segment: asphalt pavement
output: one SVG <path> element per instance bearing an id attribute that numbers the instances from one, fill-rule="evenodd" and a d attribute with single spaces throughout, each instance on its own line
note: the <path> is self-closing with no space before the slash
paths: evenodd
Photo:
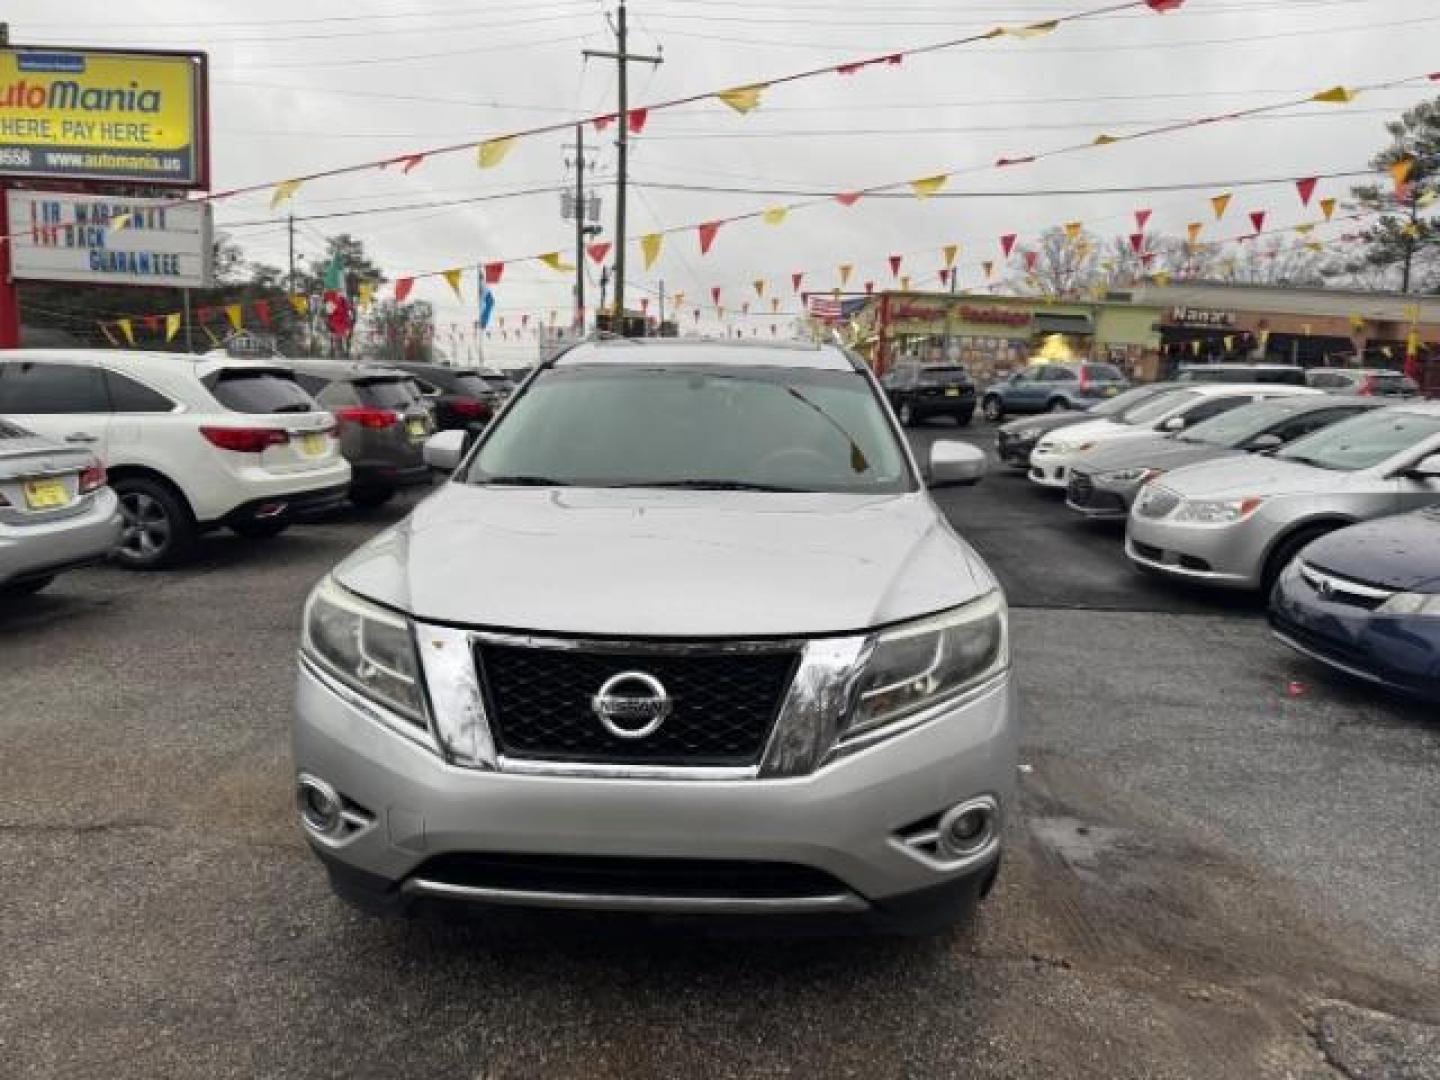
<path id="1" fill-rule="evenodd" d="M 212 537 L 194 567 L 155 576 L 84 570 L 0 618 L 0 1075 L 22 1077 L 516 1077 L 541 1076 L 1394 1077 L 1440 1077 L 1440 923 L 1434 905 L 1440 874 L 1440 719 L 1335 678 L 1270 641 L 1255 603 L 1173 589 L 1131 573 L 1114 530 L 1074 523 L 1055 496 L 999 471 L 974 488 L 941 493 L 947 515 L 993 565 L 1009 592 L 1026 730 L 1022 812 L 1012 821 L 1002 881 L 973 925 L 936 940 L 771 938 L 578 917 L 399 923 L 359 915 L 334 899 L 293 824 L 288 733 L 294 650 L 304 592 L 337 559 L 405 512 L 404 504 L 293 530 L 267 544 Z M 991 437 L 936 424 L 914 439 Z"/>

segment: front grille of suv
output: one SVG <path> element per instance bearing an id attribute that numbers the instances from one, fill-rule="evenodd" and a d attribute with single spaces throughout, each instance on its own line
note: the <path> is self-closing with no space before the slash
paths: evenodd
<path id="1" fill-rule="evenodd" d="M 728 767 L 756 764 L 767 742 L 800 656 L 793 648 L 770 651 L 646 651 L 643 646 L 622 650 L 536 646 L 480 641 L 475 654 L 498 751 L 512 758 L 575 763 Z M 638 670 L 660 681 L 672 703 L 672 710 L 654 733 L 642 738 L 620 738 L 605 729 L 592 707 L 592 700 L 611 676 Z"/>

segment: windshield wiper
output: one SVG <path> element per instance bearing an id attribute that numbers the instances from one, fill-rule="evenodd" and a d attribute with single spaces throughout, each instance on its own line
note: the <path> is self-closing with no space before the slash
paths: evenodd
<path id="1" fill-rule="evenodd" d="M 779 493 L 791 493 L 800 492 L 805 489 L 737 480 L 692 478 L 688 479 L 631 482 L 611 486 L 626 488 L 644 488 L 725 491 L 745 491 Z"/>
<path id="2" fill-rule="evenodd" d="M 824 409 L 793 386 L 785 386 L 786 392 L 819 415 L 838 432 L 849 443 L 850 465 L 853 472 L 860 473 L 869 470 L 869 463 L 860 447 L 849 431 Z"/>
<path id="3" fill-rule="evenodd" d="M 1277 460 L 1281 460 L 1293 462 L 1308 466 L 1331 471 L 1337 471 L 1334 466 L 1327 465 L 1315 459 L 1300 455 L 1289 455 L 1281 456 L 1277 455 Z"/>
<path id="4" fill-rule="evenodd" d="M 565 487 L 572 486 L 571 482 L 550 477 L 527 475 L 502 475 L 488 477 L 476 483 L 482 486 L 517 486 L 540 487 Z"/>

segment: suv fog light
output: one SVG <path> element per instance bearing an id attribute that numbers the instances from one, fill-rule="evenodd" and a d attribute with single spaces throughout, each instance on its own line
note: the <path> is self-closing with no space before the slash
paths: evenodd
<path id="1" fill-rule="evenodd" d="M 297 805 L 303 822 L 308 829 L 325 836 L 336 836 L 344 829 L 343 804 L 341 797 L 331 785 L 313 776 L 301 775 L 297 785 Z"/>
<path id="2" fill-rule="evenodd" d="M 947 853 L 957 857 L 969 855 L 986 846 L 993 838 L 996 821 L 996 806 L 993 800 L 986 796 L 953 807 L 942 816 L 939 825 L 939 836 L 941 844 Z"/>

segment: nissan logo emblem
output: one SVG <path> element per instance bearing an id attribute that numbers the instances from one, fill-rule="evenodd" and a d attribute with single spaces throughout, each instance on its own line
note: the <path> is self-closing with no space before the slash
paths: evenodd
<path id="1" fill-rule="evenodd" d="M 626 671 L 612 676 L 606 680 L 592 699 L 591 709 L 607 732 L 620 739 L 642 739 L 657 731 L 672 710 L 673 703 L 660 680 L 644 672 Z"/>

